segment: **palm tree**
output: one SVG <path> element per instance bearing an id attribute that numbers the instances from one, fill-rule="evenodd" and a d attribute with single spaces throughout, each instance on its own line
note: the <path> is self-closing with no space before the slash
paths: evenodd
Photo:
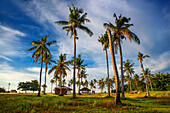
<path id="1" fill-rule="evenodd" d="M 138 89 L 139 77 L 138 73 L 137 75 L 136 73 L 133 77 L 134 83 L 135 81 L 136 89 L 137 91 Z"/>
<path id="2" fill-rule="evenodd" d="M 70 86 L 69 87 L 73 84 L 73 80 L 72 78 L 69 82 Z"/>
<path id="3" fill-rule="evenodd" d="M 114 87 L 113 85 L 114 81 L 114 80 L 110 78 L 109 79 L 109 86 L 112 90 Z M 106 77 L 105 82 L 106 85 L 108 85 L 108 77 Z"/>
<path id="4" fill-rule="evenodd" d="M 102 44 L 103 47 L 104 45 L 103 49 L 106 53 L 106 60 L 107 68 L 107 72 L 108 82 L 107 80 L 108 84 L 107 82 L 108 90 L 108 96 L 110 96 L 110 91 L 109 78 L 109 70 L 108 57 L 107 49 L 109 48 L 109 40 L 108 35 L 106 30 L 105 34 L 100 37 L 99 37 L 98 41 Z"/>
<path id="5" fill-rule="evenodd" d="M 115 24 L 117 25 L 113 25 L 113 24 L 109 22 L 109 25 L 108 23 L 104 23 L 104 26 L 110 29 L 112 29 L 112 30 L 117 38 L 119 38 L 116 41 L 117 45 L 119 46 L 120 60 L 121 77 L 122 95 L 122 98 L 125 98 L 124 91 L 124 84 L 123 77 L 124 79 L 123 74 L 123 57 L 122 52 L 121 41 L 125 38 L 127 37 L 130 41 L 131 43 L 132 41 L 132 40 L 138 44 L 140 44 L 140 40 L 139 39 L 129 28 L 134 25 L 132 24 L 128 24 L 130 20 L 130 18 L 122 17 L 122 15 L 118 16 L 120 17 L 118 19 L 115 13 L 114 13 L 113 17 L 115 17 Z"/>
<path id="6" fill-rule="evenodd" d="M 31 58 L 34 58 L 33 64 L 35 60 L 37 62 L 40 58 L 41 56 L 41 62 L 40 60 L 41 66 L 40 73 L 39 88 L 38 95 L 36 96 L 40 96 L 41 88 L 41 79 L 42 73 L 43 61 L 44 55 L 43 57 L 44 52 L 45 52 L 51 56 L 51 53 L 47 46 L 50 46 L 54 43 L 56 43 L 56 41 L 47 42 L 47 37 L 48 39 L 49 35 L 45 35 L 47 36 L 41 38 L 41 40 L 36 41 L 32 41 L 32 43 L 30 44 L 34 45 L 36 45 L 28 50 L 29 51 L 35 50 L 36 51 L 32 54 Z"/>
<path id="7" fill-rule="evenodd" d="M 82 81 L 83 78 L 86 79 L 88 75 L 86 72 L 86 69 L 81 69 L 80 72 L 79 76 L 80 74 L 80 80 L 81 78 L 80 83 L 81 81 L 80 88 L 83 83 L 83 79 Z"/>
<path id="8" fill-rule="evenodd" d="M 52 94 L 53 85 L 55 81 L 56 80 L 52 79 L 50 80 L 51 84 L 51 92 Z"/>
<path id="9" fill-rule="evenodd" d="M 59 56 L 59 60 L 57 60 L 56 65 L 51 68 L 48 73 L 49 74 L 53 72 L 54 71 L 55 71 L 54 74 L 56 75 L 60 75 L 59 79 L 60 77 L 60 94 L 62 97 L 62 76 L 67 75 L 66 69 L 67 70 L 71 71 L 70 70 L 68 67 L 68 66 L 70 63 L 70 61 L 66 61 L 66 54 L 60 54 Z"/>
<path id="10" fill-rule="evenodd" d="M 55 74 L 54 72 L 54 76 L 56 87 L 58 87 L 57 82 L 59 79 L 59 78 L 58 74 Z"/>
<path id="11" fill-rule="evenodd" d="M 69 21 L 56 21 L 55 23 L 59 24 L 60 25 L 64 25 L 63 30 L 66 30 L 67 32 L 67 36 L 68 34 L 71 30 L 71 35 L 70 39 L 73 35 L 74 37 L 74 62 L 73 77 L 73 82 L 74 80 L 73 87 L 73 97 L 76 97 L 75 88 L 76 79 L 75 78 L 75 70 L 76 64 L 75 66 L 76 56 L 76 39 L 78 39 L 77 34 L 77 29 L 83 30 L 84 31 L 90 36 L 94 35 L 93 34 L 92 31 L 85 26 L 81 25 L 84 24 L 86 23 L 84 22 L 90 22 L 90 20 L 86 18 L 87 14 L 88 13 L 84 13 L 83 15 L 83 10 L 81 9 L 75 8 L 73 4 L 71 9 L 71 7 L 69 7 L 70 12 L 69 17 Z"/>
<path id="12" fill-rule="evenodd" d="M 147 81 L 148 85 L 150 82 L 151 88 L 152 92 L 153 90 L 152 83 L 150 78 L 152 77 L 150 76 L 154 76 L 150 73 L 152 72 L 148 69 L 150 68 L 146 68 L 145 70 L 145 74 L 148 82 Z"/>
<path id="13" fill-rule="evenodd" d="M 48 68 L 48 65 L 52 65 L 51 62 L 56 62 L 52 60 L 52 55 L 51 57 L 48 53 L 47 55 L 47 51 L 44 55 L 44 57 L 43 61 L 45 64 L 45 79 L 44 90 L 44 94 L 47 94 L 45 93 L 46 91 L 46 86 L 47 88 L 46 81 L 46 76 Z"/>
<path id="14" fill-rule="evenodd" d="M 134 67 L 133 69 L 134 63 L 131 63 L 131 62 L 128 58 L 125 63 L 124 61 L 124 67 L 122 68 L 124 68 L 123 72 L 126 72 L 127 76 L 127 78 L 129 81 L 128 80 L 130 87 L 130 92 L 132 92 L 131 83 L 131 77 L 133 73 L 134 75 Z"/>
<path id="15" fill-rule="evenodd" d="M 83 66 L 84 59 L 81 59 L 81 55 L 80 53 L 76 59 L 75 66 L 76 64 L 76 69 L 78 70 L 77 74 L 78 80 L 79 81 L 78 84 L 79 88 L 78 89 L 78 93 L 80 96 L 81 92 L 80 94 L 80 89 L 81 85 L 80 87 L 81 83 L 80 78 L 81 80 L 80 70 L 83 69 L 85 70 L 85 66 L 87 66 L 85 63 Z M 74 60 L 72 60 L 72 64 L 74 64 Z"/>
<path id="16" fill-rule="evenodd" d="M 94 87 L 94 83 L 92 79 L 90 82 L 90 87 L 92 91 Z"/>
<path id="17" fill-rule="evenodd" d="M 145 56 L 141 53 L 138 51 L 138 56 L 137 60 L 139 60 L 141 65 L 141 68 L 143 72 L 144 80 L 145 78 L 146 87 L 147 95 L 150 96 L 148 89 L 148 85 L 147 84 L 145 72 L 143 67 L 143 63 L 142 62 L 144 58 L 149 57 L 151 56 L 145 55 Z"/>
<path id="18" fill-rule="evenodd" d="M 98 84 L 100 90 L 101 88 L 101 94 L 103 90 L 103 89 L 105 86 L 104 78 L 100 78 L 102 79 L 99 79 Z"/>
<path id="19" fill-rule="evenodd" d="M 84 86 L 88 88 L 88 86 L 89 82 L 86 80 L 85 79 Z"/>
<path id="20" fill-rule="evenodd" d="M 110 29 L 108 29 L 109 42 L 111 57 L 112 61 L 112 65 L 114 72 L 115 77 L 116 91 L 116 96 L 114 101 L 116 105 L 117 104 L 121 103 L 120 98 L 120 91 L 119 78 L 116 64 L 115 55 L 114 50 L 114 46 L 113 48 L 114 43 L 112 39 L 112 35 L 111 34 Z M 114 41 L 116 38 L 114 35 L 115 34 L 113 34 Z"/>
<path id="21" fill-rule="evenodd" d="M 98 80 L 94 79 L 93 80 L 95 87 L 96 88 L 97 88 L 96 85 L 97 81 Z"/>

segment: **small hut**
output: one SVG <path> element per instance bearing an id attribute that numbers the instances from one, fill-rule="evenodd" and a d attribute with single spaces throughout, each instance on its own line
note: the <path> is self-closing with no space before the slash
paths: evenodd
<path id="1" fill-rule="evenodd" d="M 92 91 L 86 87 L 83 88 L 79 90 L 83 93 L 89 93 L 89 91 Z"/>
<path id="2" fill-rule="evenodd" d="M 62 93 L 63 95 L 67 93 L 67 91 L 71 91 L 72 89 L 68 87 L 64 86 L 62 86 Z M 58 94 L 56 95 L 60 94 L 60 87 L 56 87 L 54 90 L 55 90 L 55 94 Z"/>

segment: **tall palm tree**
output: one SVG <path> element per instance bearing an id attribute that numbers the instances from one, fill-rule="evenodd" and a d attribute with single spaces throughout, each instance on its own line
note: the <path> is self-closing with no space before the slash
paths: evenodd
<path id="1" fill-rule="evenodd" d="M 134 75 L 134 67 L 133 69 L 134 63 L 130 63 L 132 62 L 128 59 L 127 58 L 126 63 L 125 61 L 123 65 L 124 65 L 123 69 L 124 68 L 123 72 L 126 72 L 127 76 L 127 78 L 129 81 L 128 80 L 130 87 L 130 92 L 132 92 L 131 83 L 131 78 L 133 73 Z"/>
<path id="2" fill-rule="evenodd" d="M 133 77 L 134 83 L 135 81 L 136 89 L 137 91 L 138 89 L 139 77 L 138 73 L 137 75 L 136 73 Z"/>
<path id="3" fill-rule="evenodd" d="M 50 80 L 51 84 L 51 92 L 52 94 L 53 85 L 55 81 L 56 80 L 52 79 Z"/>
<path id="4" fill-rule="evenodd" d="M 48 65 L 52 65 L 51 62 L 55 63 L 53 62 L 56 62 L 52 60 L 52 55 L 51 57 L 48 53 L 47 55 L 47 52 L 45 52 L 43 61 L 45 64 L 45 79 L 44 90 L 44 94 L 46 94 L 46 86 L 47 88 L 46 81 L 46 76 L 48 68 Z"/>
<path id="5" fill-rule="evenodd" d="M 111 35 L 111 32 L 109 28 L 108 30 L 109 42 L 111 57 L 112 61 L 112 65 L 114 72 L 115 77 L 116 91 L 116 96 L 114 101 L 116 105 L 117 104 L 121 103 L 120 98 L 120 91 L 119 78 L 117 68 L 115 57 L 114 46 L 113 48 L 114 42 L 112 39 L 112 35 L 114 40 L 116 39 L 115 34 Z"/>
<path id="6" fill-rule="evenodd" d="M 104 78 L 100 78 L 102 79 L 99 79 L 98 84 L 100 90 L 101 88 L 101 94 L 103 90 L 103 89 L 105 86 Z"/>
<path id="7" fill-rule="evenodd" d="M 147 55 L 144 55 L 138 51 L 138 55 L 137 60 L 139 60 L 141 65 L 141 67 L 143 74 L 145 80 L 146 86 L 147 95 L 150 96 L 148 89 L 147 80 L 146 82 L 146 77 L 144 69 L 143 64 L 142 62 L 144 58 L 149 57 L 151 56 Z"/>
<path id="8" fill-rule="evenodd" d="M 70 61 L 66 61 L 66 54 L 60 54 L 59 56 L 59 60 L 57 60 L 56 65 L 51 68 L 48 73 L 49 74 L 53 72 L 53 70 L 55 75 L 60 75 L 59 79 L 60 77 L 60 94 L 62 97 L 62 76 L 67 75 L 66 69 L 67 70 L 71 71 L 70 70 L 68 67 L 68 66 L 70 63 Z"/>
<path id="9" fill-rule="evenodd" d="M 92 31 L 85 26 L 81 25 L 84 24 L 86 23 L 84 22 L 90 22 L 90 20 L 86 18 L 87 14 L 88 13 L 84 13 L 83 15 L 83 10 L 81 9 L 75 8 L 73 4 L 71 9 L 71 7 L 69 7 L 70 14 L 69 15 L 69 21 L 56 21 L 55 23 L 59 24 L 60 25 L 64 25 L 63 30 L 66 30 L 67 32 L 67 36 L 69 32 L 71 32 L 71 36 L 70 39 L 73 35 L 74 37 L 74 62 L 73 77 L 73 82 L 74 80 L 73 87 L 73 97 L 76 97 L 75 88 L 76 79 L 75 78 L 75 69 L 76 65 L 75 67 L 76 55 L 76 39 L 78 39 L 77 34 L 77 29 L 83 30 L 84 31 L 90 36 L 94 35 L 93 34 Z"/>
<path id="10" fill-rule="evenodd" d="M 34 59 L 33 63 L 36 59 L 37 62 L 39 58 L 40 59 L 41 56 L 41 62 L 40 60 L 41 66 L 40 73 L 39 88 L 38 95 L 36 96 L 40 96 L 41 88 L 41 80 L 42 74 L 43 60 L 44 56 L 43 55 L 45 52 L 51 56 L 51 53 L 47 46 L 50 46 L 54 43 L 56 43 L 56 41 L 47 42 L 47 37 L 48 39 L 49 35 L 45 35 L 47 36 L 41 38 L 41 40 L 36 41 L 32 41 L 32 43 L 30 44 L 34 45 L 36 45 L 28 50 L 29 51 L 35 50 L 31 57 L 31 58 L 35 58 Z"/>
<path id="11" fill-rule="evenodd" d="M 103 49 L 106 53 L 106 58 L 107 70 L 107 74 L 108 82 L 107 80 L 108 84 L 107 82 L 108 90 L 108 96 L 110 96 L 110 91 L 109 78 L 109 69 L 108 56 L 107 50 L 109 47 L 109 40 L 108 35 L 106 30 L 105 34 L 100 37 L 99 37 L 98 41 L 102 44 L 103 47 L 104 45 Z"/>
<path id="12" fill-rule="evenodd" d="M 104 23 L 104 26 L 109 28 L 113 31 L 115 35 L 118 39 L 117 38 L 116 42 L 119 47 L 120 59 L 121 78 L 122 94 L 122 98 L 125 98 L 124 91 L 124 84 L 123 77 L 124 79 L 123 74 L 123 60 L 122 49 L 121 44 L 122 40 L 126 38 L 127 37 L 130 41 L 131 43 L 132 41 L 132 40 L 138 44 L 140 44 L 140 40 L 139 39 L 129 28 L 134 25 L 132 24 L 128 24 L 130 20 L 130 18 L 122 17 L 122 15 L 119 16 L 119 18 L 117 17 L 115 13 L 114 13 L 113 17 L 115 17 L 115 24 L 117 25 L 113 25 L 113 24 L 109 22 L 109 25 L 108 23 Z"/>

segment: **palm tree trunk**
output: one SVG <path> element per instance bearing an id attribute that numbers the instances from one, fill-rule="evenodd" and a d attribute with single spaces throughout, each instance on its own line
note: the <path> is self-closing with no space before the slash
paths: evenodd
<path id="1" fill-rule="evenodd" d="M 153 90 L 152 83 L 149 77 L 148 77 L 151 87 L 152 92 Z"/>
<path id="2" fill-rule="evenodd" d="M 46 94 L 46 76 L 48 68 L 46 63 L 45 66 L 46 64 L 45 71 L 45 85 L 44 90 L 44 94 Z"/>
<path id="3" fill-rule="evenodd" d="M 42 73 L 43 61 L 43 52 L 42 50 L 42 54 L 41 65 L 40 74 L 40 78 L 39 83 L 40 81 L 38 94 L 37 96 L 40 97 L 41 87 L 41 79 Z"/>
<path id="4" fill-rule="evenodd" d="M 114 50 L 112 40 L 111 34 L 109 29 L 108 29 L 109 43 L 111 56 L 113 68 L 115 77 L 116 91 L 116 96 L 114 101 L 116 105 L 117 104 L 121 103 L 120 98 L 120 91 L 119 80 L 117 68 L 115 58 Z"/>
<path id="5" fill-rule="evenodd" d="M 131 81 L 130 75 L 129 77 L 130 87 L 130 92 L 132 93 Z"/>
<path id="6" fill-rule="evenodd" d="M 73 76 L 73 98 L 76 97 L 76 93 L 75 86 L 76 82 L 75 75 L 75 68 L 76 54 L 76 38 L 75 31 L 75 27 L 73 25 L 73 29 L 74 39 L 74 63 Z"/>
<path id="7" fill-rule="evenodd" d="M 62 81 L 61 72 L 60 75 L 60 95 L 62 95 Z"/>
<path id="8" fill-rule="evenodd" d="M 150 96 L 148 89 L 148 87 L 146 79 L 146 74 L 145 76 L 143 65 L 141 60 L 140 58 L 141 68 L 143 72 L 144 77 L 146 85 L 146 87 L 147 95 Z"/>
<path id="9" fill-rule="evenodd" d="M 79 69 L 78 70 L 78 74 L 77 72 L 79 83 L 78 93 L 80 96 L 80 80 Z"/>
<path id="10" fill-rule="evenodd" d="M 52 84 L 51 82 L 51 94 L 52 92 L 53 82 Z"/>
<path id="11" fill-rule="evenodd" d="M 120 40 L 119 38 L 118 43 L 120 56 L 120 66 L 121 72 L 120 70 L 121 74 L 121 79 L 122 93 L 122 98 L 125 98 L 124 91 L 124 86 L 123 73 L 123 63 L 122 50 Z"/>
<path id="12" fill-rule="evenodd" d="M 110 98 L 110 89 L 109 76 L 109 69 L 108 58 L 107 49 L 105 50 L 106 52 L 106 59 L 107 67 L 107 71 L 108 83 L 108 95 Z"/>

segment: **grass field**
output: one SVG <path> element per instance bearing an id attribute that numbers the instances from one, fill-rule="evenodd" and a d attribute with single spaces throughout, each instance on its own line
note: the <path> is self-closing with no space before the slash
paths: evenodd
<path id="1" fill-rule="evenodd" d="M 80 112 L 95 112 L 99 113 L 102 112 L 106 113 L 115 112 L 121 112 L 125 113 L 130 112 L 128 113 L 135 112 L 151 112 L 155 113 L 160 112 L 170 112 L 170 91 L 163 91 L 157 92 L 159 91 L 152 91 L 154 92 L 149 92 L 151 93 L 151 97 L 145 97 L 145 93 L 133 94 L 126 93 L 126 99 L 121 99 L 122 103 L 122 105 L 115 106 L 113 102 L 115 93 L 110 95 L 113 96 L 108 98 L 106 93 L 100 94 L 102 93 L 93 94 L 89 94 L 77 95 L 77 98 L 71 98 L 72 94 L 69 94 L 62 97 L 57 95 L 51 94 L 43 95 L 40 97 L 36 97 L 36 94 L 26 93 L 28 94 L 20 94 L 22 93 L 14 94 L 0 94 L 0 113 L 10 113 L 15 112 L 22 113 L 20 112 L 37 113 L 45 113 L 52 112 L 50 113 L 59 112 L 67 113 L 69 112 L 73 113 Z"/>

